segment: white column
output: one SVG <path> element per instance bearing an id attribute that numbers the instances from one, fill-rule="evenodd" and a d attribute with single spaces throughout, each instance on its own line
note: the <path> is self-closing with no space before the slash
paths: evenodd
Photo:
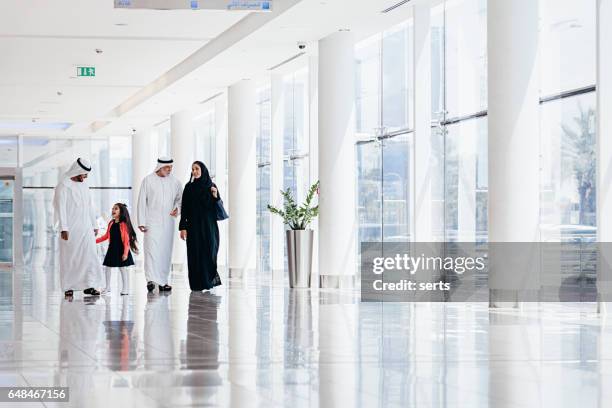
<path id="1" fill-rule="evenodd" d="M 136 207 L 141 184 L 143 179 L 154 170 L 157 158 L 154 146 L 157 142 L 157 132 L 153 129 L 143 131 L 138 131 L 132 135 L 132 198 L 131 200 L 132 212 L 135 212 Z"/>
<path id="2" fill-rule="evenodd" d="M 416 4 L 414 8 L 414 85 L 415 89 L 414 110 L 415 125 L 414 154 L 414 190 L 414 230 L 413 234 L 415 242 L 430 242 L 434 241 L 433 232 L 433 219 L 432 180 L 433 176 L 432 164 L 434 160 L 432 156 L 431 139 L 431 30 L 430 18 L 431 9 L 429 4 Z"/>
<path id="3" fill-rule="evenodd" d="M 180 181 L 182 185 L 186 184 L 190 177 L 190 171 L 194 158 L 194 153 L 193 149 L 194 143 L 193 112 L 185 110 L 176 113 L 172 115 L 170 120 L 171 132 L 171 155 L 174 161 L 172 174 Z M 185 242 L 178 238 L 178 229 L 176 229 L 176 234 L 172 258 L 173 268 L 178 270 L 182 270 L 186 259 L 186 249 Z M 178 218 L 176 223 L 178 227 Z"/>
<path id="4" fill-rule="evenodd" d="M 604 296 L 599 299 L 605 301 L 610 298 L 609 294 L 612 290 L 612 257 L 607 249 L 612 244 L 612 182 L 612 141 L 609 137 L 612 133 L 612 117 L 608 114 L 612 109 L 612 28 L 612 0 L 598 0 L 597 5 L 597 130 L 597 201 L 596 205 L 597 217 L 597 241 L 603 243 L 601 248 L 597 280 L 598 292 Z"/>
<path id="5" fill-rule="evenodd" d="M 318 149 L 320 189 L 319 204 L 320 211 L 319 224 L 319 270 L 321 287 L 331 287 L 352 286 L 356 272 L 356 246 L 357 224 L 355 184 L 356 172 L 354 122 L 354 34 L 347 31 L 339 31 L 319 41 L 319 128 L 319 140 Z"/>
<path id="6" fill-rule="evenodd" d="M 172 174 L 184 184 L 189 180 L 191 169 L 191 165 L 194 159 L 194 150 L 193 152 L 194 140 L 193 113 L 186 110 L 171 115 L 171 155 L 174 161 Z"/>
<path id="7" fill-rule="evenodd" d="M 215 183 L 219 189 L 226 208 L 229 205 L 227 175 L 227 140 L 228 136 L 227 105 L 227 98 L 225 95 L 215 100 L 215 151 L 216 156 L 215 161 Z M 228 221 L 218 223 L 220 235 L 219 251 L 217 260 L 218 266 L 227 267 Z"/>
<path id="8" fill-rule="evenodd" d="M 156 148 L 158 139 L 156 129 L 150 129 L 143 131 L 138 131 L 132 135 L 132 189 L 131 206 L 130 211 L 134 222 L 137 222 L 136 215 L 136 208 L 141 184 L 143 179 L 154 170 L 156 163 Z M 142 247 L 144 237 L 142 233 L 136 228 L 137 239 Z M 139 251 L 138 255 L 133 254 L 137 257 L 137 262 L 142 259 L 143 251 Z"/>
<path id="9" fill-rule="evenodd" d="M 508 1 L 488 0 L 488 110 L 489 238 L 490 242 L 539 242 L 539 150 L 534 142 L 539 140 L 539 133 L 538 4 L 537 0 L 518 0 Z M 536 253 L 524 254 L 510 262 L 494 265 L 495 255 L 492 250 L 490 275 L 491 305 L 497 300 L 497 290 L 509 290 L 520 289 L 516 284 L 520 281 L 519 273 L 528 274 L 532 278 L 537 277 L 539 272 L 531 269 L 540 263 Z"/>
<path id="10" fill-rule="evenodd" d="M 280 192 L 283 188 L 284 150 L 284 121 L 285 113 L 284 108 L 285 88 L 282 74 L 273 74 L 271 77 L 271 124 L 272 128 L 271 141 L 271 203 L 278 207 L 282 207 L 283 202 Z M 285 226 L 281 217 L 272 214 L 271 219 L 271 239 L 270 243 L 271 257 L 271 266 L 273 279 L 279 279 L 282 283 L 285 277 L 284 270 Z"/>
<path id="11" fill-rule="evenodd" d="M 229 87 L 228 98 L 228 125 L 229 201 L 229 266 L 230 276 L 241 277 L 246 271 L 254 271 L 256 267 L 256 118 L 255 111 L 256 99 L 255 84 L 250 80 L 243 80 Z"/>

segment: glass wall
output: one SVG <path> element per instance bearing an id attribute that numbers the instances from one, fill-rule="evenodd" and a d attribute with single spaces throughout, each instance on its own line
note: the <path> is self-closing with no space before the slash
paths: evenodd
<path id="1" fill-rule="evenodd" d="M 447 241 L 468 242 L 483 242 L 487 240 L 488 231 L 487 218 L 488 186 L 487 119 L 485 117 L 460 122 L 448 125 L 445 141 L 445 176 L 444 180 L 445 190 L 444 210 Z"/>
<path id="2" fill-rule="evenodd" d="M 413 141 L 413 83 L 412 22 L 405 22 L 367 39 L 356 45 L 356 76 L 355 85 L 356 105 L 357 169 L 359 225 L 359 241 L 405 241 L 411 239 L 411 204 Z"/>
<path id="3" fill-rule="evenodd" d="M 594 241 L 596 234 L 596 123 L 595 119 L 596 111 L 595 80 L 596 73 L 596 0 L 587 0 L 579 2 L 567 0 L 542 0 L 540 4 L 541 24 L 541 136 L 540 140 L 541 160 L 541 234 L 543 240 Z"/>
<path id="4" fill-rule="evenodd" d="M 486 0 L 458 0 L 444 2 L 433 8 L 431 17 L 432 31 L 431 58 L 432 76 L 432 149 L 436 158 L 433 187 L 434 203 L 434 214 L 440 214 L 440 220 L 434 219 L 434 240 L 481 242 L 488 240 L 488 203 L 487 122 L 486 118 L 487 100 L 487 70 L 486 53 L 487 23 Z"/>
<path id="5" fill-rule="evenodd" d="M 283 147 L 284 155 L 283 178 L 284 189 L 290 188 L 299 202 L 304 199 L 310 183 L 309 174 L 309 152 L 308 103 L 308 69 L 303 69 L 284 77 L 284 130 Z"/>
<path id="6" fill-rule="evenodd" d="M 259 271 L 268 271 L 270 268 L 270 253 L 271 215 L 267 209 L 267 206 L 272 200 L 270 188 L 271 188 L 271 90 L 269 86 L 264 87 L 257 90 L 257 104 L 256 108 L 257 116 L 257 221 L 257 249 L 258 267 Z"/>

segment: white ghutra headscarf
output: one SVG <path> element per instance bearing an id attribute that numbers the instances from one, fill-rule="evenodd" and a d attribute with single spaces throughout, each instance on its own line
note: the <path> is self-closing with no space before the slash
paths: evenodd
<path id="1" fill-rule="evenodd" d="M 173 159 L 170 157 L 164 156 L 159 158 L 158 158 L 156 166 L 154 172 L 156 172 L 165 166 L 173 165 Z"/>

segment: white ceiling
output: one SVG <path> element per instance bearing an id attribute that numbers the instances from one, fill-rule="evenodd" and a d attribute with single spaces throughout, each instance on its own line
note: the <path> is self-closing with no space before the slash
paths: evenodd
<path id="1" fill-rule="evenodd" d="M 89 125 L 96 121 L 110 121 L 96 135 L 130 134 L 132 127 L 145 128 L 158 123 L 176 111 L 189 108 L 243 78 L 256 78 L 270 73 L 266 69 L 298 53 L 296 41 L 310 41 L 309 51 L 313 52 L 317 40 L 342 28 L 352 29 L 361 38 L 410 17 L 410 6 L 403 6 L 385 16 L 379 11 L 400 0 L 276 0 L 277 4 L 298 3 L 270 21 L 247 24 L 253 15 L 245 12 L 205 11 L 114 10 L 112 0 L 30 0 L 0 2 L 0 120 L 40 118 L 40 122 L 48 121 L 73 122 L 75 126 L 64 132 L 45 132 L 22 129 L 21 134 L 62 134 L 82 137 L 90 133 Z M 76 65 L 96 66 L 96 78 L 76 78 Z M 117 113 L 116 109 L 135 97 L 142 94 L 147 95 L 126 112 Z M 95 53 L 96 48 L 104 50 L 102 54 Z"/>

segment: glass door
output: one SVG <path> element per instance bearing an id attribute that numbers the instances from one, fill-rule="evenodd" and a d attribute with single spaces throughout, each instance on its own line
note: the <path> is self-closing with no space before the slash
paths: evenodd
<path id="1" fill-rule="evenodd" d="M 487 117 L 486 0 L 466 0 L 448 1 L 444 0 L 431 9 L 431 32 L 432 148 L 436 157 L 434 197 L 441 222 L 436 221 L 434 227 L 435 240 L 443 237 L 445 242 L 486 242 L 488 238 L 487 209 L 488 205 L 487 152 Z"/>
<path id="2" fill-rule="evenodd" d="M 364 242 L 405 242 L 411 240 L 412 188 L 413 125 L 412 38 L 412 21 L 407 21 L 363 41 L 356 48 L 356 143 L 359 222 L 359 241 Z"/>
<path id="3" fill-rule="evenodd" d="M 0 177 L 0 266 L 11 266 L 14 262 L 14 236 L 13 232 L 14 220 L 14 190 L 15 182 L 14 178 L 4 177 Z"/>

